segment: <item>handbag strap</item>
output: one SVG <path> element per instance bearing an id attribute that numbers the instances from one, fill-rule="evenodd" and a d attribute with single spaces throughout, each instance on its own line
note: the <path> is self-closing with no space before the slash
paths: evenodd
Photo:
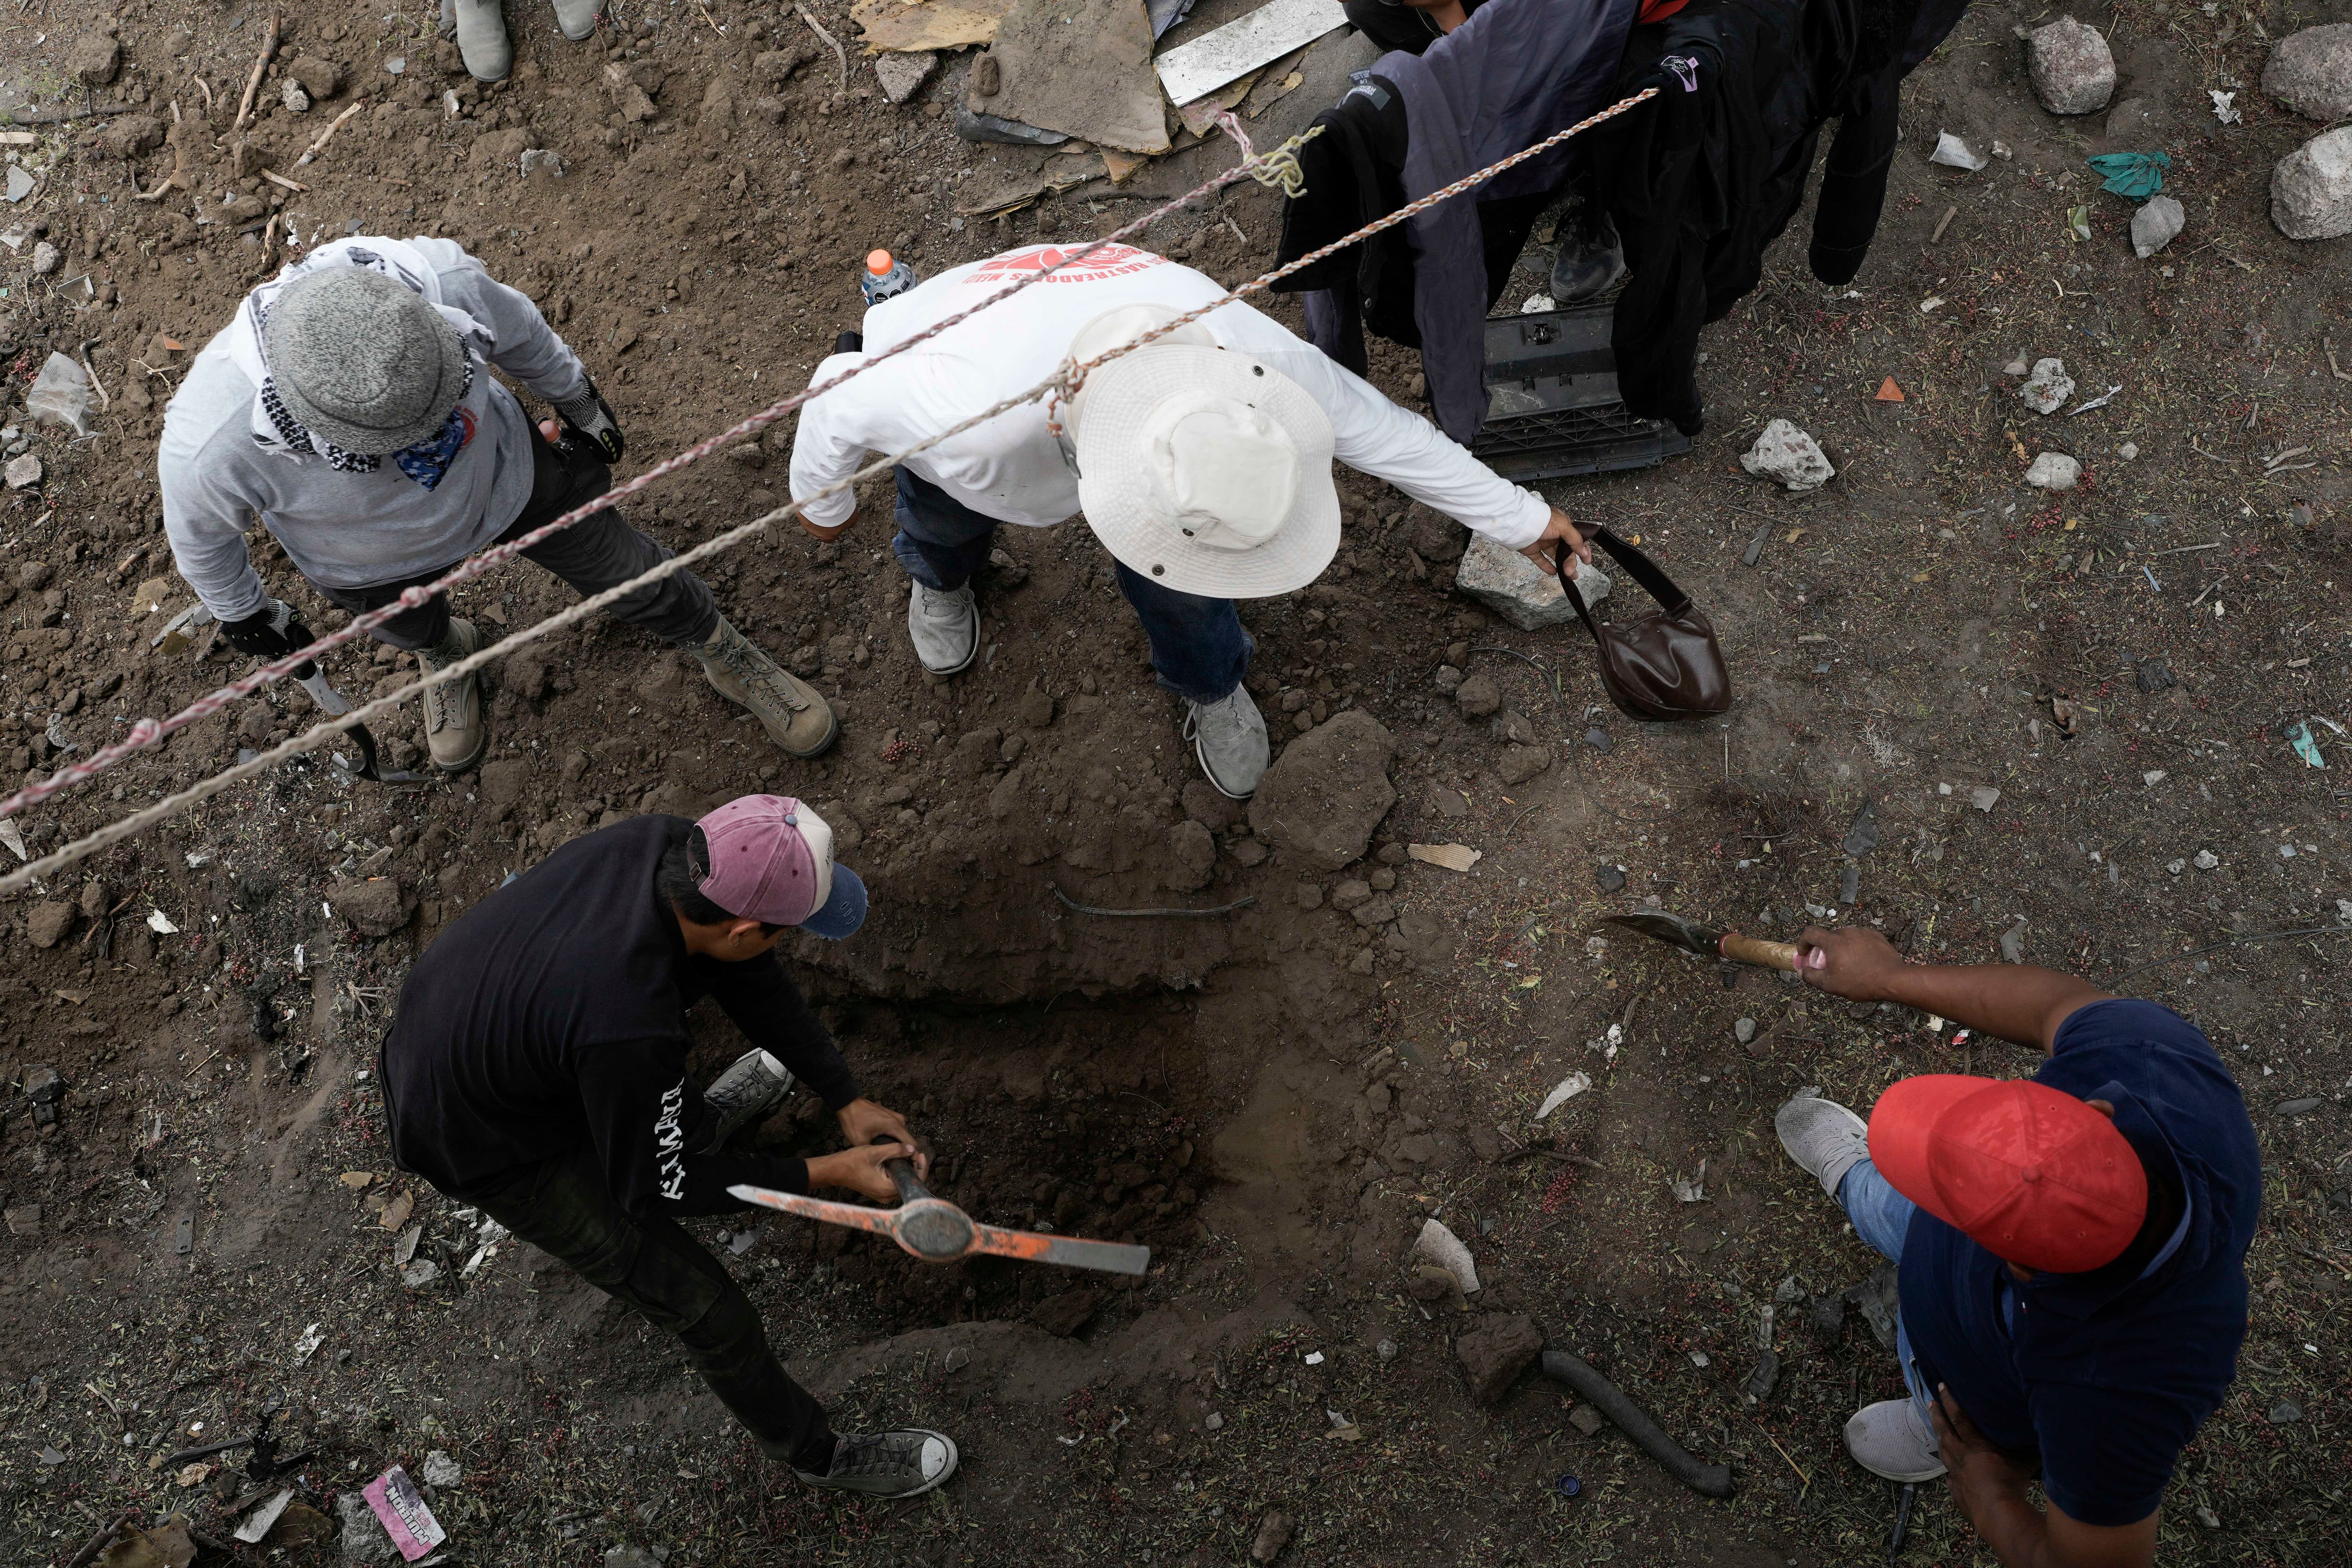
<path id="1" fill-rule="evenodd" d="M 1604 524 L 1583 531 L 1585 538 L 1600 546 L 1670 615 L 1680 615 L 1690 608 L 1691 599 L 1644 553 L 1618 536 Z M 1557 552 L 1554 571 L 1561 586 L 1598 640 L 1599 635 L 1579 593 L 1575 591 L 1564 564 L 1573 554 L 1565 549 Z"/>

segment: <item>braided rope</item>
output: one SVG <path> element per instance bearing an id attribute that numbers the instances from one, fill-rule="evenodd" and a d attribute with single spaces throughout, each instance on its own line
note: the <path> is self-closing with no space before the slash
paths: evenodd
<path id="1" fill-rule="evenodd" d="M 215 715 L 236 701 L 448 589 L 480 577 L 546 539 L 728 445 L 762 430 L 821 395 L 953 327 L 1102 248 L 1133 236 L 1162 217 L 1244 178 L 1260 178 L 1260 161 L 1243 140 L 1243 162 L 1119 228 L 1071 251 L 1058 261 L 1016 279 L 1005 288 L 834 377 L 795 393 L 526 534 L 469 558 L 433 582 L 406 589 L 394 602 L 362 615 L 297 651 L 258 665 L 245 676 L 194 701 L 167 719 L 141 718 L 116 742 L 0 801 L 0 819 L 14 816 L 31 805 L 103 773 L 139 751 L 150 749 L 177 731 Z"/>
<path id="2" fill-rule="evenodd" d="M 1650 87 L 1525 150 L 1417 200 L 1333 243 L 1228 290 L 1219 298 L 1078 365 L 1066 360 L 1052 376 L 898 452 L 876 460 L 851 475 L 672 556 L 636 577 L 604 590 L 393 691 L 318 723 L 303 732 L 0 877 L 3 897 L 160 822 L 435 688 L 469 674 L 490 660 L 583 620 L 610 604 L 802 513 L 810 502 L 846 490 L 911 457 L 1034 400 L 1075 392 L 1086 373 L 1378 232 L 1394 226 L 1657 94 Z M 434 584 L 406 590 L 395 605 L 362 616 L 298 654 L 275 661 L 163 721 L 142 718 L 125 740 L 107 749 L 108 764 L 212 713 L 278 675 L 448 585 L 469 580 L 559 529 L 608 506 L 622 494 L 755 428 L 857 373 L 855 369 L 678 455 L 585 508 L 463 563 Z M 1260 162 L 1253 152 L 1240 164 L 1202 187 L 1073 254 L 1056 267 L 1131 233 L 1144 223 L 1250 173 Z M 100 770 L 96 756 L 0 803 L 0 818 Z M 888 352 L 898 353 L 1046 275 L 1046 268 Z"/>

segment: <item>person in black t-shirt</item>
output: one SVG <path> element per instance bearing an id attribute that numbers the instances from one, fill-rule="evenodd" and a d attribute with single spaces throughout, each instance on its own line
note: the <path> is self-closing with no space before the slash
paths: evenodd
<path id="1" fill-rule="evenodd" d="M 726 1269 L 677 1221 L 744 1208 L 728 1189 L 740 1183 L 795 1193 L 833 1186 L 894 1202 L 885 1161 L 905 1157 L 926 1168 L 901 1116 L 865 1098 L 828 1034 L 773 955 L 778 939 L 793 926 L 838 941 L 863 923 L 866 892 L 854 871 L 833 862 L 831 828 L 805 804 L 762 795 L 738 798 L 696 822 L 646 815 L 572 841 L 457 921 L 414 965 L 379 1059 L 394 1160 L 553 1256 L 678 1339 L 692 1364 L 766 1453 L 814 1485 L 885 1496 L 910 1496 L 943 1484 L 959 1462 L 953 1440 L 929 1428 L 836 1436 L 821 1405 L 785 1373 L 768 1342 L 757 1310 Z M 834 1109 L 848 1148 L 807 1160 L 730 1152 L 728 1139 L 782 1102 L 797 1079 Z M 705 995 L 715 998 L 755 1047 L 703 1090 L 687 1079 L 688 1009 Z"/>

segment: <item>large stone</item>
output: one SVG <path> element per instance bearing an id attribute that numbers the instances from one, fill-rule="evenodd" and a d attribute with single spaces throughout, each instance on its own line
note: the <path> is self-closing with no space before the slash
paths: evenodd
<path id="1" fill-rule="evenodd" d="M 1544 744 L 1513 744 L 1507 747 L 1498 765 L 1498 773 L 1506 786 L 1517 786 L 1551 768 L 1554 763 L 1553 748 Z"/>
<path id="2" fill-rule="evenodd" d="M 1482 672 L 1467 676 L 1455 689 L 1454 695 L 1457 707 L 1466 718 L 1482 718 L 1495 713 L 1502 703 L 1499 689 L 1491 676 Z"/>
<path id="3" fill-rule="evenodd" d="M 2300 240 L 2336 238 L 2352 233 L 2352 126 L 2321 134 L 2280 160 L 2273 169 L 2272 183 L 2272 215 L 2276 226 L 2289 238 Z"/>
<path id="4" fill-rule="evenodd" d="M 2024 476 L 2024 482 L 2030 486 L 2053 492 L 2068 490 L 2074 488 L 2080 477 L 2080 462 L 2073 457 L 2063 453 L 2044 452 L 2036 457 Z"/>
<path id="5" fill-rule="evenodd" d="M 2185 228 L 2185 212 L 2180 203 L 2169 196 L 2159 194 L 2149 198 L 2135 214 L 2129 229 L 2136 255 L 2142 259 L 2149 258 L 2166 247 Z"/>
<path id="6" fill-rule="evenodd" d="M 2273 50 L 2262 78 L 2262 89 L 2296 113 L 2324 123 L 2352 115 L 2352 22 L 2306 27 L 2283 38 Z"/>
<path id="7" fill-rule="evenodd" d="M 1336 870 L 1362 857 L 1373 831 L 1398 798 L 1386 771 L 1395 750 L 1391 733 L 1369 713 L 1351 708 L 1290 743 L 1265 772 L 1249 805 L 1249 820 L 1258 837 L 1302 860 L 1310 869 Z"/>
<path id="8" fill-rule="evenodd" d="M 74 924 L 77 911 L 71 904 L 57 901 L 35 904 L 26 916 L 26 930 L 28 937 L 37 947 L 44 949 L 55 948 L 67 936 Z"/>
<path id="9" fill-rule="evenodd" d="M 1189 819 L 1176 825 L 1169 832 L 1170 870 L 1165 879 L 1171 889 L 1182 892 L 1193 892 L 1206 886 L 1213 873 L 1215 859 L 1215 840 L 1209 828 L 1202 823 Z"/>
<path id="10" fill-rule="evenodd" d="M 406 924 L 414 906 L 395 879 L 385 877 L 339 883 L 328 894 L 327 901 L 337 915 L 364 935 L 375 937 L 388 936 Z"/>
<path id="11" fill-rule="evenodd" d="M 167 131 L 163 122 L 153 115 L 126 114 L 110 120 L 97 135 L 93 142 L 93 150 L 101 156 L 115 159 L 127 159 L 150 151 L 161 145 L 166 138 Z"/>
<path id="12" fill-rule="evenodd" d="M 404 1561 L 399 1551 L 359 1488 L 354 1486 L 338 1492 L 335 1497 L 336 1512 L 341 1526 L 340 1547 L 344 1562 L 368 1568 L 388 1568 Z"/>
<path id="13" fill-rule="evenodd" d="M 1528 557 L 1482 534 L 1475 534 L 1463 556 L 1454 579 L 1455 589 L 1486 606 L 1519 630 L 1533 631 L 1576 619 L 1576 612 L 1553 574 L 1534 564 Z M 1605 597 L 1612 587 L 1611 579 L 1598 568 L 1579 560 L 1572 578 L 1588 608 Z"/>
<path id="14" fill-rule="evenodd" d="M 1457 1341 L 1455 1351 L 1468 1375 L 1474 1397 L 1484 1405 L 1496 1403 L 1543 1347 L 1542 1334 L 1530 1319 L 1523 1314 L 1490 1315 L 1479 1328 Z"/>
<path id="15" fill-rule="evenodd" d="M 1792 493 L 1817 489 L 1835 475 L 1835 469 L 1812 437 L 1784 418 L 1771 419 L 1749 450 L 1739 458 L 1743 468 L 1750 473 L 1780 481 Z"/>
<path id="16" fill-rule="evenodd" d="M 2038 413 L 2046 416 L 2057 412 L 2075 391 L 2076 384 L 2066 372 L 2062 360 L 2054 357 L 2046 357 L 2036 362 L 2029 377 L 2019 388 L 2020 398 Z"/>
<path id="17" fill-rule="evenodd" d="M 340 89 L 344 79 L 344 68 L 339 62 L 301 55 L 285 65 L 283 74 L 289 79 L 299 83 L 312 100 L 331 99 Z"/>
<path id="18" fill-rule="evenodd" d="M 888 101 L 895 104 L 908 102 L 937 68 L 938 54 L 932 51 L 887 52 L 877 57 L 874 62 L 874 71 Z"/>
<path id="19" fill-rule="evenodd" d="M 2098 31 L 2069 16 L 2033 31 L 2029 39 L 2029 73 L 2033 90 L 2044 108 L 2053 114 L 2074 115 L 2094 112 L 2107 105 L 2116 86 L 2116 67 L 2106 39 Z"/>
<path id="20" fill-rule="evenodd" d="M 80 37 L 68 52 L 65 63 L 68 73 L 77 81 L 92 88 L 106 86 L 113 81 L 121 68 L 121 47 L 115 39 L 103 34 L 93 33 Z"/>

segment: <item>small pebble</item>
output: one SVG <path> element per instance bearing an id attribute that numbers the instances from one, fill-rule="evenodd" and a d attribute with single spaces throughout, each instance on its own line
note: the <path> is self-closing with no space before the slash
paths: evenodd
<path id="1" fill-rule="evenodd" d="M 1598 752 L 1605 754 L 1612 751 L 1612 743 L 1608 734 L 1597 727 L 1588 729 L 1585 738 L 1588 744 Z"/>
<path id="2" fill-rule="evenodd" d="M 1212 1412 L 1205 1416 L 1203 1425 L 1206 1430 L 1213 1432 L 1222 1429 L 1225 1423 L 1222 1414 Z"/>
<path id="3" fill-rule="evenodd" d="M 1596 883 L 1603 892 L 1613 893 L 1622 889 L 1626 880 L 1625 874 L 1622 868 L 1612 866 L 1603 865 L 1596 872 Z"/>
<path id="4" fill-rule="evenodd" d="M 1751 1017 L 1743 1016 L 1737 1020 L 1735 1026 L 1735 1033 L 1738 1042 L 1744 1045 L 1751 1042 L 1757 1034 L 1758 1026 L 1757 1021 Z"/>

